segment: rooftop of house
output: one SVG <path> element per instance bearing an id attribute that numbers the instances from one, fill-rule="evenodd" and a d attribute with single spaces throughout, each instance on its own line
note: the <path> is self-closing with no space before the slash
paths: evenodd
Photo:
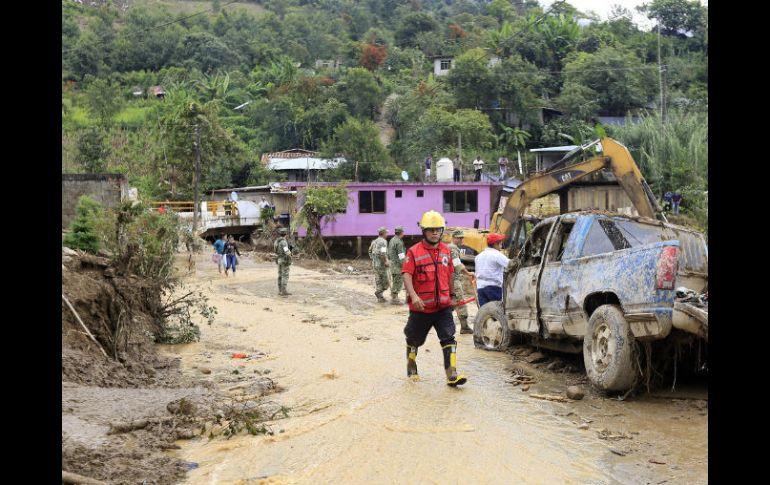
<path id="1" fill-rule="evenodd" d="M 530 152 L 538 153 L 539 152 L 568 152 L 575 149 L 579 147 L 578 145 L 569 145 L 567 146 L 546 147 L 544 148 L 530 149 Z"/>
<path id="2" fill-rule="evenodd" d="M 460 186 L 466 187 L 481 186 L 496 186 L 503 185 L 499 182 L 478 181 L 456 182 L 452 181 L 442 182 L 422 182 L 416 181 L 412 182 L 404 181 L 395 181 L 391 182 L 347 182 L 346 185 L 349 188 L 364 187 L 380 187 L 384 188 L 391 187 L 443 187 L 441 188 Z M 308 185 L 308 182 L 280 182 L 281 186 L 301 187 Z M 313 182 L 312 186 L 335 186 L 340 182 Z"/>
<path id="3" fill-rule="evenodd" d="M 298 148 L 295 148 L 276 152 L 270 152 L 262 154 L 260 161 L 262 165 L 266 166 L 269 160 L 273 158 L 279 158 L 283 159 L 303 157 L 317 157 L 319 154 L 319 152 Z"/>
<path id="4" fill-rule="evenodd" d="M 324 170 L 337 167 L 341 163 L 345 162 L 345 158 L 326 159 L 304 156 L 306 157 L 295 157 L 287 158 L 271 157 L 268 161 L 266 168 L 273 170 Z"/>

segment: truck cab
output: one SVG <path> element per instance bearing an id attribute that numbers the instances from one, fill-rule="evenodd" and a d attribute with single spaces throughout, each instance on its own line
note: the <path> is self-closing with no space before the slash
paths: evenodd
<path id="1" fill-rule="evenodd" d="M 520 250 L 513 258 L 505 277 L 502 302 L 490 302 L 479 310 L 474 331 L 476 346 L 491 350 L 500 350 L 508 345 L 514 333 L 528 335 L 544 348 L 575 353 L 583 352 L 587 372 L 592 383 L 605 390 L 625 390 L 634 383 L 630 348 L 635 340 L 655 340 L 667 338 L 674 328 L 707 340 L 707 322 L 698 322 L 675 309 L 676 288 L 684 286 L 697 292 L 706 291 L 708 275 L 706 243 L 702 235 L 694 231 L 652 219 L 600 212 L 582 211 L 548 218 L 536 225 Z"/>

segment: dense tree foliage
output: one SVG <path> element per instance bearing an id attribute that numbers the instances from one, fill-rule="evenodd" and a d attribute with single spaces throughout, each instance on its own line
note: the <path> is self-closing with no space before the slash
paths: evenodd
<path id="1" fill-rule="evenodd" d="M 702 121 L 708 109 L 708 8 L 696 0 L 653 0 L 639 8 L 654 24 L 646 30 L 633 23 L 630 12 L 617 6 L 607 20 L 589 17 L 566 2 L 540 3 L 533 0 L 243 0 L 236 3 L 212 2 L 193 12 L 182 1 L 136 2 L 123 9 L 104 1 L 98 5 L 62 0 L 62 168 L 67 171 L 122 172 L 148 198 L 187 198 L 191 194 L 196 124 L 201 137 L 202 189 L 280 180 L 258 162 L 263 152 L 297 148 L 318 150 L 330 156 L 343 154 L 350 162 L 324 175 L 329 180 L 395 180 L 402 169 L 415 176 L 426 153 L 469 161 L 477 154 L 489 160 L 521 154 L 526 168 L 530 148 L 588 140 L 595 136 L 602 117 L 643 116 L 646 121 L 665 104 L 663 126 Z M 703 159 L 682 161 L 681 168 L 650 161 L 652 149 L 640 152 L 645 170 L 704 171 Z M 706 180 L 647 174 L 661 191 L 673 183 L 706 190 Z M 433 76 L 434 62 L 453 55 L 451 68 L 446 76 Z M 562 116 L 543 119 L 543 107 L 559 110 Z M 609 132 L 629 137 L 638 126 Z"/>

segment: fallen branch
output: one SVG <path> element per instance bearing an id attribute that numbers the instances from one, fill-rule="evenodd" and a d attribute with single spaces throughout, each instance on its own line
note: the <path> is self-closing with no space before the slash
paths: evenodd
<path id="1" fill-rule="evenodd" d="M 84 323 L 70 302 L 64 294 L 62 294 L 62 298 L 74 315 L 79 323 L 85 330 L 88 335 L 94 343 L 96 343 L 99 348 L 107 359 L 108 357 L 106 352 L 93 335 Z"/>
<path id="2" fill-rule="evenodd" d="M 190 292 L 178 299 L 165 305 L 161 308 L 161 311 L 165 314 L 168 310 L 172 310 L 176 305 L 184 300 L 188 297 L 194 294 L 194 291 L 190 291 Z"/>
<path id="3" fill-rule="evenodd" d="M 107 485 L 107 483 L 102 481 L 97 480 L 87 477 L 73 473 L 62 470 L 62 482 L 67 484 L 84 485 Z"/>
<path id="4" fill-rule="evenodd" d="M 119 423 L 111 424 L 111 427 L 107 434 L 110 435 L 114 434 L 125 433 L 136 430 L 145 428 L 151 423 L 147 420 L 142 420 L 138 421 L 124 423 Z"/>
<path id="5" fill-rule="evenodd" d="M 530 394 L 530 397 L 538 399 L 557 402 L 568 403 L 575 402 L 572 400 L 561 396 L 541 394 L 536 394 L 532 393 L 534 394 Z"/>
<path id="6" fill-rule="evenodd" d="M 170 422 L 174 422 L 175 418 L 173 415 L 169 417 L 151 418 L 135 421 L 123 423 L 111 423 L 110 428 L 107 434 L 110 435 L 130 432 L 135 430 L 144 429 L 151 425 L 162 425 Z"/>

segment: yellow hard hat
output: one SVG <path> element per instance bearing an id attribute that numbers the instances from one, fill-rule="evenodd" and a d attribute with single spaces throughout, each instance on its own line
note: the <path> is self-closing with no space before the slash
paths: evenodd
<path id="1" fill-rule="evenodd" d="M 444 228 L 446 224 L 445 220 L 437 211 L 430 210 L 422 215 L 419 225 L 422 229 L 433 228 Z"/>

